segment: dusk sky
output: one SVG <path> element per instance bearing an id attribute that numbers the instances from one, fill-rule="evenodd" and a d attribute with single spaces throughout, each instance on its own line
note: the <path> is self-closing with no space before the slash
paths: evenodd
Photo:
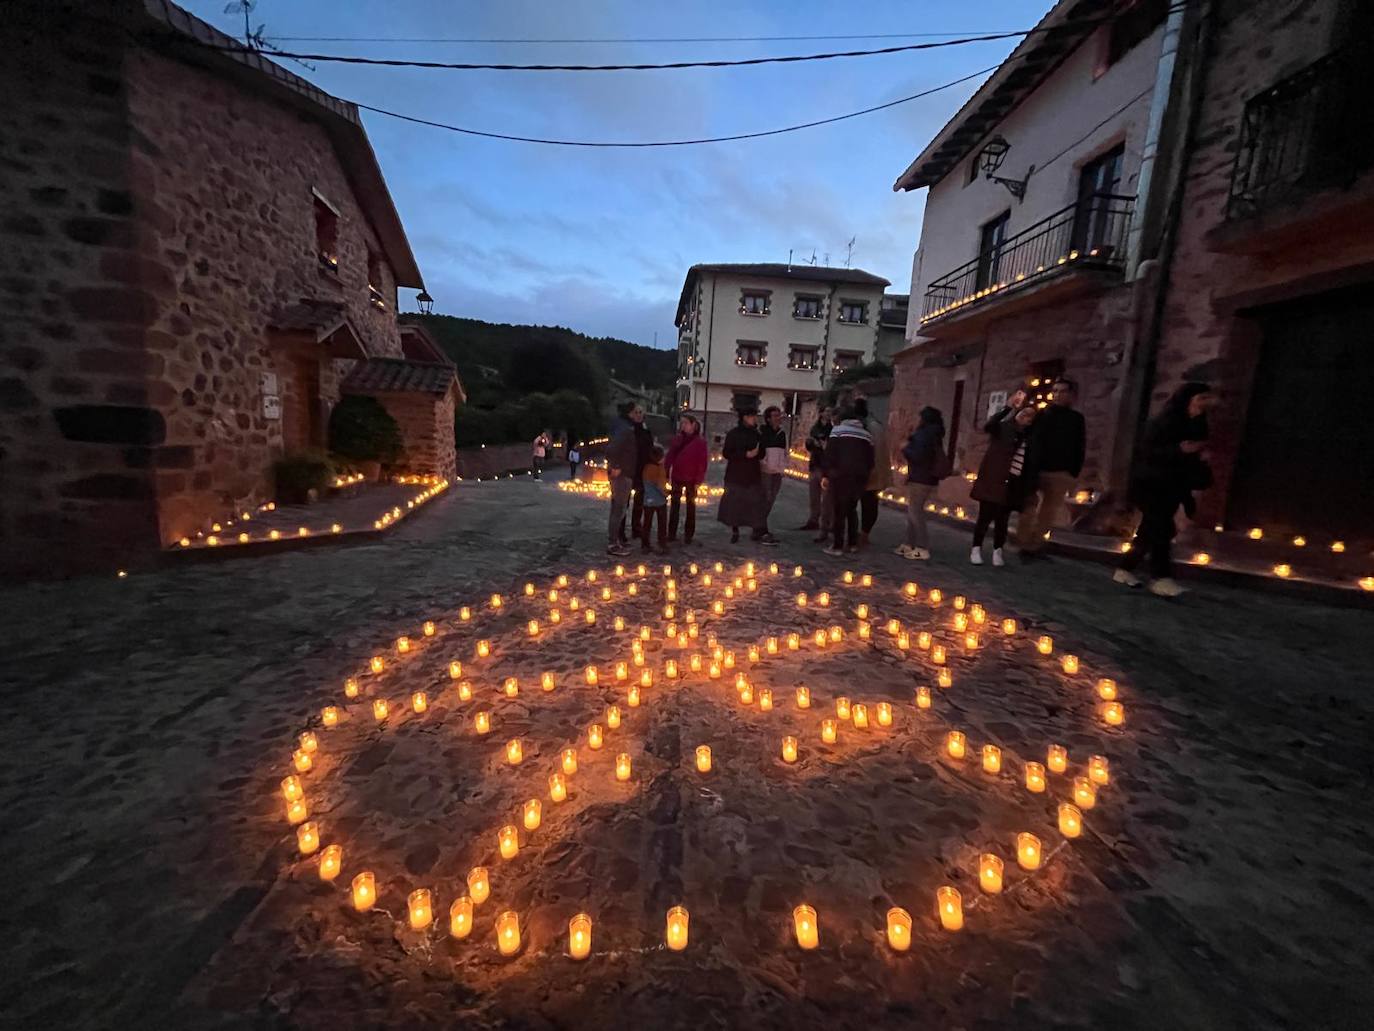
<path id="1" fill-rule="evenodd" d="M 890 187 L 901 171 L 981 82 L 981 77 L 933 96 L 846 122 L 760 140 L 644 150 L 570 148 L 479 139 L 364 112 L 365 123 L 438 311 L 500 322 L 552 324 L 643 343 L 672 345 L 674 309 L 687 267 L 698 262 L 785 261 L 791 247 L 797 260 L 844 264 L 847 240 L 856 236 L 852 265 L 889 278 L 894 292 L 907 292 L 925 193 L 894 194 Z M 591 73 L 463 71 L 358 67 L 320 61 L 311 72 L 288 60 L 281 63 L 340 97 L 464 127 L 522 135 L 603 140 L 673 139 L 757 131 L 839 114 L 909 95 L 999 63 L 1018 41 L 1010 39 L 901 54 L 760 67 Z M 976 33 L 1029 29 L 1044 14 L 1049 0 L 820 2 L 644 3 L 625 0 L 529 0 L 456 4 L 427 0 L 356 4 L 317 0 L 260 0 L 251 20 L 281 49 L 411 59 L 537 63 L 629 63 L 800 54 L 922 42 L 920 38 L 714 43 L 485 44 L 289 41 L 280 37 L 587 38 Z M 224 13 L 225 0 L 191 0 L 187 8 L 231 35 L 242 36 L 242 16 Z"/>

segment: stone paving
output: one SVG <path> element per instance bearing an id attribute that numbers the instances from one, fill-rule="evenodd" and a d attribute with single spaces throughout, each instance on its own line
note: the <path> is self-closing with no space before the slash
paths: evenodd
<path id="1" fill-rule="evenodd" d="M 1367 614 L 1203 585 L 1174 604 L 1116 588 L 1099 567 L 1061 559 L 1028 569 L 968 568 L 964 535 L 935 527 L 936 561 L 910 564 L 889 553 L 901 529 L 897 512 L 883 511 L 872 552 L 842 560 L 820 556 L 806 534 L 784 532 L 783 548 L 732 547 L 707 515 L 700 546 L 678 554 L 679 608 L 694 608 L 776 707 L 741 706 L 730 676 L 663 682 L 663 657 L 691 655 L 661 641 L 663 582 L 654 557 L 633 599 L 603 553 L 605 503 L 519 480 L 457 486 L 380 542 L 96 580 L 1 589 L 8 710 L 0 750 L 6 817 L 0 852 L 10 899 L 0 982 L 6 1021 L 22 1027 L 332 1027 L 461 1023 L 465 1027 L 1029 1027 L 1357 1027 L 1374 999 L 1369 979 L 1371 710 Z M 1064 743 L 1076 773 L 1090 752 L 1109 756 L 1112 772 L 1078 839 L 1065 843 L 1054 823 L 1068 780 L 1053 773 L 1044 796 L 1023 789 L 1022 760 L 1043 758 L 1047 742 Z M 344 845 L 343 873 L 332 885 L 319 880 L 317 857 L 300 857 L 279 786 L 306 726 L 321 739 L 304 790 L 324 842 Z M 843 625 L 844 642 L 748 664 L 744 646 L 781 630 Z M 843 726 L 833 747 L 815 734 L 838 694 L 894 706 L 893 728 Z M 781 566 L 714 616 L 701 577 L 718 560 L 734 573 L 749 559 Z M 950 626 L 955 594 L 1020 622 L 1015 639 L 987 630 L 967 655 Z M 657 680 L 633 709 L 612 670 L 640 621 L 654 627 L 644 655 Z M 551 577 L 600 569 L 610 603 L 584 582 L 573 591 L 599 614 L 591 629 L 559 598 L 565 625 L 547 626 Z M 448 907 L 478 863 L 490 868 L 492 892 L 464 941 L 448 938 Z M 939 690 L 928 651 L 901 655 L 881 624 L 889 615 L 947 645 L 953 686 Z M 498 858 L 495 832 L 532 796 L 542 799 L 542 821 L 509 862 Z M 594 916 L 593 957 L 580 964 L 566 957 L 568 917 L 582 910 Z M 962 891 L 967 925 L 955 934 L 938 927 L 933 892 L 946 883 Z M 662 948 L 664 911 L 677 902 L 691 910 L 690 945 L 680 953 Z M 803 953 L 793 940 L 792 908 L 804 900 L 819 911 L 820 948 Z M 568 802 L 551 802 L 546 779 L 566 746 L 579 748 Z M 897 955 L 883 941 L 889 906 L 912 912 L 912 950 Z M 1034 874 L 1017 869 L 1012 840 L 1023 829 L 1041 836 L 1047 860 Z M 501 908 L 520 914 L 522 950 L 499 957 L 492 922 Z M 380 900 L 369 914 L 353 911 L 347 884 L 360 869 L 374 870 Z M 406 927 L 406 893 L 432 888 L 436 920 L 422 933 Z M 1096 677 L 1118 680 L 1127 722 L 1103 724 Z M 1006 892 L 979 892 L 979 853 L 1005 859 Z M 593 752 L 584 735 L 616 703 L 625 721 Z M 786 485 L 774 525 L 799 524 L 805 491 Z M 1002 745 L 1004 773 L 982 773 L 976 751 L 986 741 Z M 968 733 L 969 757 L 954 761 L 943 750 L 949 726 Z M 939 607 L 901 594 L 906 579 L 944 591 Z M 872 604 L 873 642 L 854 639 L 858 603 Z M 475 697 L 462 703 L 446 663 L 457 659 Z M 340 726 L 320 728 L 320 707 L 343 704 Z M 694 747 L 712 745 L 713 771 L 694 770 Z M 777 754 L 785 733 L 799 737 L 796 765 Z M 873 588 L 843 584 L 844 569 L 874 574 Z M 633 758 L 630 781 L 610 775 L 620 751 Z M 933 686 L 929 712 L 911 704 L 916 685 Z M 521 737 L 521 765 L 505 763 L 504 742 Z M 342 680 L 357 675 L 361 698 L 344 705 Z M 407 711 L 411 691 L 428 691 L 429 712 Z M 813 708 L 797 711 L 795 683 L 811 686 Z M 497 645 L 490 661 L 472 657 L 477 636 Z M 477 709 L 493 714 L 489 736 L 471 729 Z M 1030 641 L 1052 634 L 1056 655 L 1038 656 Z M 1055 664 L 1069 650 L 1082 659 L 1075 677 Z M 370 712 L 377 694 L 393 705 L 383 725 Z M 506 675 L 520 677 L 518 698 L 499 694 Z M 415 654 L 397 657 L 393 641 L 407 633 Z M 602 683 L 588 688 L 582 667 L 595 661 Z M 524 629 L 532 613 L 545 625 L 537 642 Z"/>

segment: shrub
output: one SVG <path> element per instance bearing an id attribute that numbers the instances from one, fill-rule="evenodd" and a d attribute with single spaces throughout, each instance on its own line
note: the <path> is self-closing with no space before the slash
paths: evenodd
<path id="1" fill-rule="evenodd" d="M 334 406 L 329 423 L 329 445 L 332 452 L 340 457 L 356 462 L 376 461 L 386 465 L 396 464 L 403 452 L 403 441 L 399 425 L 377 398 L 363 395 L 346 395 Z"/>
<path id="2" fill-rule="evenodd" d="M 333 475 L 333 469 L 327 458 L 320 453 L 308 452 L 283 456 L 273 464 L 273 472 L 276 498 L 283 503 L 299 503 L 310 499 L 310 492 L 321 493 L 327 488 Z"/>

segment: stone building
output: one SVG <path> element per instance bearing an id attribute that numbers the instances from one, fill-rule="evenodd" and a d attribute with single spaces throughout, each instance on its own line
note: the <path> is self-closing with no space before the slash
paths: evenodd
<path id="1" fill-rule="evenodd" d="M 921 405 L 933 404 L 956 416 L 949 439 L 959 468 L 976 469 L 984 444 L 977 424 L 1018 381 L 1040 389 L 1061 370 L 1078 380 L 1091 443 L 1080 487 L 1103 492 L 1104 505 L 1076 511 L 1083 526 L 1119 525 L 1122 496 L 1140 426 L 1175 388 L 1191 378 L 1210 381 L 1220 393 L 1209 450 L 1216 483 L 1199 496 L 1198 524 L 1345 539 L 1371 537 L 1374 422 L 1350 415 L 1374 389 L 1374 151 L 1358 99 L 1369 96 L 1371 66 L 1360 58 L 1374 34 L 1374 6 L 1349 0 L 1061 0 L 898 180 L 897 190 L 929 186 L 921 248 L 916 254 L 907 349 L 899 353 L 891 421 L 894 434 L 906 433 Z M 963 501 L 968 483 L 954 479 L 941 490 L 950 501 Z"/>
<path id="2" fill-rule="evenodd" d="M 165 545 L 217 518 L 271 497 L 271 463 L 284 454 L 324 446 L 329 410 L 357 359 L 409 362 L 396 324 L 397 287 L 423 288 L 421 276 L 356 109 L 235 42 L 166 0 L 121 0 L 99 5 L 23 1 L 7 14 L 7 59 L 0 68 L 0 290 L 7 312 L 0 343 L 0 569 L 33 573 L 109 567 Z M 416 449 L 416 472 L 450 473 L 453 442 L 434 429 Z M 455 390 L 433 391 L 439 372 L 428 371 L 416 396 L 450 426 Z"/>

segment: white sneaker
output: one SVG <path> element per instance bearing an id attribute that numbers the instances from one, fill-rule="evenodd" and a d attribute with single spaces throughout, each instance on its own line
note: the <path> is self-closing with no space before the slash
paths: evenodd
<path id="1" fill-rule="evenodd" d="M 1113 575 L 1113 580 L 1117 583 L 1133 588 L 1137 588 L 1141 586 L 1141 581 L 1132 573 L 1123 569 L 1117 569 Z"/>
<path id="2" fill-rule="evenodd" d="M 992 553 L 992 565 L 995 567 L 1002 567 L 1005 565 L 1003 549 L 999 548 L 995 548 Z"/>
<path id="3" fill-rule="evenodd" d="M 1184 588 L 1171 578 L 1162 578 L 1151 581 L 1148 590 L 1159 597 L 1174 598 L 1185 592 Z"/>
<path id="4" fill-rule="evenodd" d="M 971 549 L 970 558 L 971 565 L 980 566 L 984 564 L 983 554 L 982 553 L 981 548 L 975 547 Z"/>
<path id="5" fill-rule="evenodd" d="M 913 557 L 912 553 L 913 549 L 904 543 L 899 545 L 894 549 L 894 553 L 905 558 L 911 558 Z"/>
<path id="6" fill-rule="evenodd" d="M 919 548 L 912 548 L 907 556 L 909 559 L 918 560 L 929 560 L 931 557 L 931 551 Z"/>

